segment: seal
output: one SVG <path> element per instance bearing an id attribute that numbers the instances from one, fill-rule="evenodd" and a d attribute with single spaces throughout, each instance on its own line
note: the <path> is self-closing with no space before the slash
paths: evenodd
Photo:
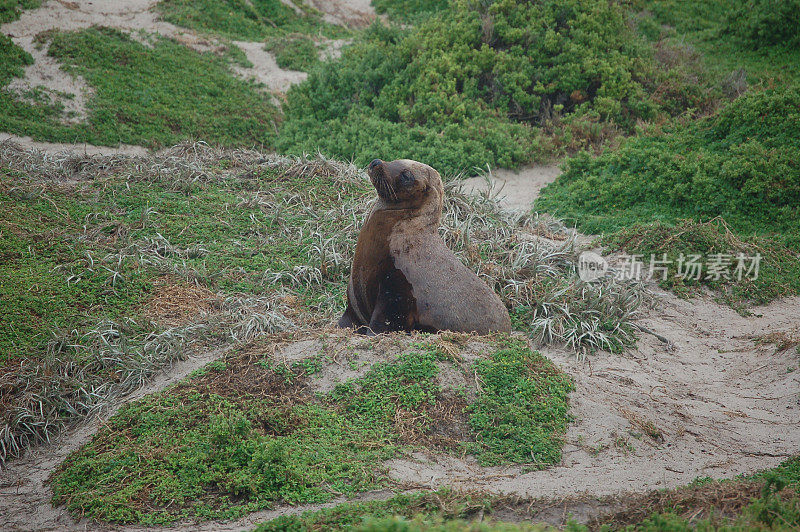
<path id="1" fill-rule="evenodd" d="M 509 314 L 499 297 L 449 250 L 438 234 L 443 204 L 444 190 L 440 174 L 428 165 L 413 160 L 396 160 L 388 163 L 376 158 L 370 164 L 367 172 L 379 196 L 359 233 L 347 294 L 347 309 L 337 324 L 343 328 L 354 328 L 363 333 L 418 330 L 429 332 L 445 330 L 483 334 L 512 331 Z"/>

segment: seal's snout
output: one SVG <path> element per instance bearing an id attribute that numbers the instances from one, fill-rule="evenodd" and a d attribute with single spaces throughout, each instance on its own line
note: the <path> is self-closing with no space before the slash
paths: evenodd
<path id="1" fill-rule="evenodd" d="M 369 170 L 371 171 L 380 166 L 383 164 L 383 161 L 379 159 L 374 159 L 369 165 Z"/>

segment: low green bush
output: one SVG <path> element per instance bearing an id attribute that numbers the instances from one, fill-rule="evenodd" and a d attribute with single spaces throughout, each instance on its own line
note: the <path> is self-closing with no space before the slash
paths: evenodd
<path id="1" fill-rule="evenodd" d="M 619 4 L 602 1 L 552 0 L 533 2 L 455 0 L 447 9 L 425 19 L 416 26 L 386 27 L 377 22 L 343 53 L 341 60 L 322 64 L 311 71 L 308 81 L 290 90 L 284 110 L 286 117 L 278 142 L 279 150 L 293 153 L 321 151 L 365 163 L 376 157 L 389 159 L 407 157 L 425 161 L 447 174 L 489 165 L 511 167 L 529 162 L 542 153 L 537 126 L 574 115 L 632 133 L 635 123 L 706 104 L 703 91 L 683 90 L 688 84 L 655 60 L 652 48 L 639 38 L 628 23 L 626 10 Z M 664 92 L 664 84 L 678 86 Z"/>
<path id="2" fill-rule="evenodd" d="M 567 161 L 565 173 L 545 189 L 536 204 L 536 208 L 576 222 L 583 231 L 591 233 L 617 230 L 637 222 L 657 222 L 673 223 L 682 217 L 705 221 L 721 215 L 734 231 L 772 235 L 795 249 L 800 249 L 800 102 L 800 83 L 788 87 L 749 92 L 728 105 L 717 114 L 686 126 L 675 124 L 659 131 L 631 139 L 618 149 L 596 157 L 583 153 Z"/>
<path id="3" fill-rule="evenodd" d="M 404 20 L 408 20 L 413 19 L 418 16 L 430 14 L 448 8 L 448 0 L 373 0 L 372 4 L 378 14 L 386 14 L 392 17 Z"/>
<path id="4" fill-rule="evenodd" d="M 24 9 L 33 9 L 41 5 L 41 0 L 0 0 L 0 23 L 7 23 L 18 19 Z"/>
<path id="5" fill-rule="evenodd" d="M 24 73 L 23 67 L 33 64 L 33 59 L 30 54 L 15 44 L 12 39 L 4 34 L 0 34 L 0 87 L 7 85 L 14 77 L 21 77 Z"/>
<path id="6" fill-rule="evenodd" d="M 758 49 L 765 46 L 774 46 L 795 47 L 800 46 L 800 0 L 748 0 L 737 3 L 725 21 L 724 31 L 735 36 L 746 46 L 753 49 Z"/>
<path id="7" fill-rule="evenodd" d="M 268 40 L 265 45 L 265 50 L 272 52 L 275 56 L 277 64 L 280 68 L 300 71 L 307 71 L 319 61 L 319 53 L 315 44 L 312 40 L 305 36 L 299 35 L 299 36 L 275 38 Z"/>

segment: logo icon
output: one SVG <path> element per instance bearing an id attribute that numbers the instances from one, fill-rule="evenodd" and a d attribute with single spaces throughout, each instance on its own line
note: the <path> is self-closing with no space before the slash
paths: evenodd
<path id="1" fill-rule="evenodd" d="M 585 251 L 580 254 L 577 267 L 579 278 L 585 282 L 592 282 L 605 276 L 609 269 L 608 262 L 601 256 L 595 252 Z"/>

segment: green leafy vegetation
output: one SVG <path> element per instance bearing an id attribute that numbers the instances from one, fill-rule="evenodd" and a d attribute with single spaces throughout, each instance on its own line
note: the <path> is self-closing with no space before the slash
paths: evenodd
<path id="1" fill-rule="evenodd" d="M 709 73 L 723 88 L 733 82 L 743 73 L 745 80 L 755 84 L 768 86 L 800 80 L 800 47 L 793 45 L 792 27 L 798 25 L 796 0 L 785 1 L 759 0 L 706 0 L 702 2 L 688 2 L 681 0 L 643 0 L 634 4 L 638 8 L 644 9 L 643 16 L 637 17 L 639 29 L 653 39 L 660 40 L 701 54 L 705 68 Z M 773 45 L 763 46 L 754 43 L 772 41 Z M 742 88 L 732 91 L 735 96 Z"/>
<path id="2" fill-rule="evenodd" d="M 300 364 L 286 365 L 258 348 L 267 342 L 247 346 L 173 388 L 123 407 L 85 447 L 69 456 L 51 480 L 56 503 L 65 503 L 71 513 L 102 521 L 162 524 L 182 518 L 230 518 L 278 503 L 324 502 L 339 494 L 351 495 L 387 484 L 382 461 L 423 445 L 459 451 L 464 442 L 437 432 L 452 431 L 452 416 L 466 416 L 468 404 L 454 402 L 453 390 L 441 388 L 438 377 L 444 363 L 453 365 L 446 371 L 469 372 L 453 354 L 454 343 L 445 351 L 436 343 L 413 343 L 398 355 L 373 365 L 364 375 L 341 383 L 330 393 L 312 393 L 316 370 L 310 373 Z M 487 391 L 477 390 L 476 411 L 481 418 L 473 449 L 491 452 L 493 463 L 536 461 L 539 467 L 558 461 L 568 418 L 566 412 L 570 381 L 548 360 L 530 350 L 524 340 L 500 337 L 487 345 L 489 357 L 475 362 L 475 369 L 487 382 Z M 494 443 L 514 420 L 527 427 L 542 421 L 537 431 L 524 429 L 533 439 L 514 438 L 499 448 Z M 509 383 L 524 396 L 519 404 L 517 395 L 499 392 L 500 383 Z M 501 412 L 494 418 L 486 409 L 488 402 Z M 346 335 L 338 338 L 339 346 L 348 341 Z M 319 356 L 311 357 L 316 366 Z"/>
<path id="3" fill-rule="evenodd" d="M 200 138 L 220 145 L 271 145 L 275 135 L 277 111 L 255 85 L 238 79 L 231 73 L 228 59 L 210 52 L 199 53 L 168 39 L 154 38 L 153 47 L 145 46 L 118 30 L 97 27 L 77 32 L 57 32 L 41 37 L 49 42 L 49 54 L 57 59 L 72 73 L 82 76 L 95 91 L 88 104 L 87 121 L 71 125 L 63 123 L 59 103 L 23 101 L 6 89 L 0 92 L 0 130 L 52 141 L 69 142 L 86 142 L 103 145 L 129 143 L 152 147 L 172 145 L 188 138 Z M 29 56 L 4 38 L 0 51 L 9 61 L 0 73 L 6 81 L 13 75 L 19 75 L 19 66 L 30 62 Z"/>
<path id="4" fill-rule="evenodd" d="M 0 34 L 0 58 L 3 62 L 0 62 L 0 87 L 7 85 L 13 78 L 22 76 L 24 73 L 24 67 L 33 63 L 33 59 L 31 55 L 14 43 L 11 38 L 3 34 Z M 5 88 L 2 93 L 5 94 Z"/>
<path id="5" fill-rule="evenodd" d="M 571 381 L 553 366 L 545 357 L 538 353 L 531 354 L 524 342 L 512 342 L 505 348 L 494 353 L 487 359 L 476 361 L 474 365 L 475 374 L 481 379 L 483 392 L 469 408 L 470 426 L 478 436 L 475 443 L 468 446 L 476 455 L 481 465 L 496 465 L 507 462 L 530 463 L 540 467 L 560 462 L 562 444 L 568 421 L 568 393 L 573 389 Z"/>
<path id="6" fill-rule="evenodd" d="M 265 49 L 273 53 L 279 68 L 302 71 L 306 71 L 319 62 L 319 54 L 316 44 L 310 39 L 303 35 L 289 37 L 273 38 L 267 41 Z"/>
<path id="7" fill-rule="evenodd" d="M 739 38 L 745 46 L 756 49 L 766 46 L 779 46 L 790 48 L 800 46 L 800 0 L 747 0 L 738 4 L 726 21 L 724 29 Z"/>
<path id="8" fill-rule="evenodd" d="M 323 21 L 320 13 L 299 0 L 292 0 L 291 4 L 278 0 L 163 0 L 156 6 L 166 21 L 180 26 L 218 34 L 233 39 L 257 41 L 273 36 L 292 33 L 315 34 L 321 33 L 327 37 L 340 37 L 349 33 L 343 28 Z"/>
<path id="9" fill-rule="evenodd" d="M 800 232 L 800 166 L 795 156 L 800 149 L 800 84 L 789 87 L 750 92 L 731 103 L 717 114 L 685 127 L 674 126 L 658 134 L 653 133 L 631 139 L 620 148 L 595 157 L 583 154 L 568 161 L 565 173 L 543 191 L 536 207 L 577 222 L 579 227 L 586 232 L 612 231 L 639 221 L 675 222 L 678 218 L 695 218 L 703 221 L 721 215 L 734 230 L 784 236 L 791 246 L 800 246 L 797 236 Z"/>
<path id="10" fill-rule="evenodd" d="M 494 2 L 490 4 L 461 0 L 412 27 L 386 27 L 376 23 L 334 62 L 324 63 L 311 71 L 308 81 L 290 90 L 278 146 L 280 150 L 292 153 L 319 150 L 363 163 L 377 157 L 390 159 L 404 157 L 425 161 L 448 175 L 486 165 L 514 167 L 566 145 L 572 148 L 601 143 L 619 130 L 632 132 L 637 121 L 654 119 L 690 108 L 706 108 L 715 94 L 701 90 L 702 84 L 696 77 L 689 83 L 679 71 L 656 61 L 652 50 L 626 23 L 626 10 L 617 3 L 599 1 Z M 558 130 L 557 141 L 546 140 L 535 126 L 548 124 Z"/>
<path id="11" fill-rule="evenodd" d="M 285 515 L 262 524 L 256 528 L 257 532 L 344 530 L 375 531 L 382 530 L 413 531 L 496 531 L 540 531 L 552 529 L 544 525 L 516 524 L 492 521 L 477 524 L 474 520 L 477 515 L 484 513 L 490 514 L 497 503 L 497 498 L 484 494 L 462 494 L 445 488 L 432 493 L 424 492 L 397 495 L 387 500 L 341 504 L 329 509 L 307 512 L 300 515 Z"/>
<path id="12" fill-rule="evenodd" d="M 0 0 L 0 23 L 7 23 L 18 19 L 24 9 L 34 9 L 40 6 L 42 0 Z"/>
<path id="13" fill-rule="evenodd" d="M 800 293 L 800 258 L 797 253 L 768 238 L 754 236 L 741 238 L 732 232 L 722 219 L 717 218 L 705 223 L 681 221 L 674 226 L 658 222 L 650 224 L 636 224 L 609 235 L 602 241 L 613 251 L 624 250 L 630 254 L 638 256 L 645 269 L 649 268 L 651 257 L 655 257 L 655 264 L 665 263 L 667 271 L 655 271 L 655 278 L 662 287 L 671 289 L 680 294 L 691 294 L 693 289 L 703 285 L 719 292 L 722 298 L 730 305 L 739 308 L 749 304 L 764 304 L 778 297 Z M 717 273 L 708 263 L 715 261 L 721 266 Z M 693 262 L 701 266 L 697 269 L 689 264 Z"/>

